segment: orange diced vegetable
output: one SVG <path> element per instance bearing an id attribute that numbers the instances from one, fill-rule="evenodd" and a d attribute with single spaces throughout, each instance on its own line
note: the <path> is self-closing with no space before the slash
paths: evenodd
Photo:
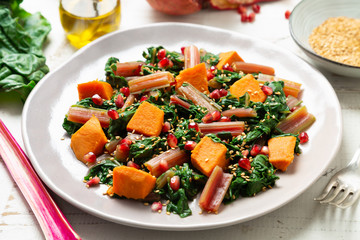
<path id="1" fill-rule="evenodd" d="M 178 88 L 185 82 L 189 83 L 202 93 L 209 93 L 208 87 L 207 72 L 206 66 L 205 63 L 201 63 L 191 68 L 183 69 L 185 70 L 180 71 L 180 73 L 176 78 L 176 88 Z"/>
<path id="2" fill-rule="evenodd" d="M 77 131 L 73 134 L 71 138 L 71 142 L 70 146 L 74 152 L 77 159 L 85 163 L 87 162 L 83 159 L 85 154 L 92 152 L 97 155 L 101 154 L 106 143 L 107 143 L 107 139 L 105 133 L 104 133 L 99 120 L 94 116 L 93 116 Z"/>
<path id="3" fill-rule="evenodd" d="M 250 100 L 254 102 L 263 102 L 265 101 L 267 96 L 265 94 L 261 89 L 261 88 L 258 81 L 251 74 L 247 74 L 247 75 L 243 77 L 239 80 L 234 83 L 229 89 L 231 94 L 239 98 L 239 97 L 243 96 L 247 91 L 250 96 Z"/>
<path id="4" fill-rule="evenodd" d="M 222 69 L 224 65 L 228 64 L 230 65 L 234 62 L 239 61 L 244 62 L 244 60 L 240 57 L 236 51 L 228 51 L 230 52 L 220 53 L 219 56 L 219 61 L 217 65 L 216 64 L 217 69 L 221 70 Z"/>
<path id="5" fill-rule="evenodd" d="M 296 141 L 296 137 L 292 136 L 284 136 L 282 137 L 278 137 L 272 138 L 268 140 L 269 156 L 269 162 L 272 164 L 278 169 L 282 171 L 286 171 L 287 167 L 291 164 L 294 158 L 294 152 Z"/>
<path id="6" fill-rule="evenodd" d="M 239 72 L 241 71 L 245 73 L 261 73 L 265 74 L 274 75 L 275 73 L 275 72 L 274 68 L 268 66 L 256 64 L 254 63 L 249 63 L 241 61 L 237 61 L 232 63 L 232 67 L 234 71 Z"/>
<path id="7" fill-rule="evenodd" d="M 135 130 L 135 133 L 142 134 L 146 136 L 158 136 L 161 132 L 163 126 L 164 120 L 164 111 L 153 105 L 148 102 L 143 101 L 136 111 L 134 115 L 129 122 L 127 126 L 127 131 L 131 132 Z"/>
<path id="8" fill-rule="evenodd" d="M 227 148 L 223 144 L 219 143 L 215 143 L 210 137 L 205 136 L 196 146 L 192 152 L 191 157 L 191 161 L 194 167 L 200 171 L 200 172 L 209 177 L 213 170 L 217 165 L 224 169 L 229 164 L 229 160 L 226 157 Z"/>
<path id="9" fill-rule="evenodd" d="M 156 178 L 150 174 L 144 171 L 133 168 L 135 167 L 119 166 L 113 169 L 113 187 L 112 191 L 116 194 L 127 198 L 136 199 L 143 199 L 152 191 L 155 186 Z"/>
<path id="10" fill-rule="evenodd" d="M 79 100 L 81 100 L 85 98 L 91 97 L 96 94 L 97 94 L 102 98 L 108 100 L 110 100 L 113 94 L 113 89 L 109 83 L 102 81 L 96 80 L 88 82 L 79 84 L 78 84 L 77 88 L 78 90 Z"/>

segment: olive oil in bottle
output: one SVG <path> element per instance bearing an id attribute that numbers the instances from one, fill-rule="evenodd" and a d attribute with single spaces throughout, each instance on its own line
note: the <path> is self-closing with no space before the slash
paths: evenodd
<path id="1" fill-rule="evenodd" d="M 120 22 L 121 13 L 120 0 L 61 0 L 59 9 L 60 13 L 60 20 L 70 42 L 75 48 L 80 48 L 101 36 L 118 29 Z"/>

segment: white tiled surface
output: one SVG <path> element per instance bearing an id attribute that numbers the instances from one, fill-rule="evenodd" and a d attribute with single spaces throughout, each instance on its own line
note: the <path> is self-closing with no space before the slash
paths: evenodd
<path id="1" fill-rule="evenodd" d="M 133 228 L 109 222 L 90 215 L 70 205 L 59 197 L 52 194 L 55 200 L 77 233 L 84 239 L 197 239 L 201 240 L 224 239 L 344 239 L 360 239 L 360 210 L 358 204 L 344 211 L 330 206 L 324 206 L 312 200 L 317 196 L 333 174 L 350 160 L 356 148 L 360 143 L 360 124 L 360 79 L 348 79 L 323 72 L 335 89 L 341 104 L 344 123 L 344 138 L 339 152 L 325 174 L 304 193 L 290 203 L 275 211 L 257 219 L 233 226 L 213 230 L 184 232 L 168 232 Z M 201 24 L 229 29 L 273 42 L 290 50 L 301 57 L 306 58 L 290 37 L 288 29 L 288 22 L 284 17 L 284 12 L 293 8 L 300 0 L 283 0 L 262 4 L 261 12 L 254 23 L 244 24 L 240 22 L 240 16 L 234 11 L 224 11 L 204 10 L 199 13 L 182 17 L 173 17 L 158 13 L 151 9 L 145 0 L 122 0 L 122 17 L 121 28 L 125 29 L 155 22 L 184 22 Z M 4 163 L 0 158 L 0 239 L 32 239 L 44 239 L 41 230 L 33 214 L 7 171 Z M 39 0 L 35 1 L 25 0 L 22 6 L 30 12 L 41 11 L 44 16 L 50 20 L 53 29 L 46 44 L 45 51 L 50 69 L 54 69 L 69 58 L 76 51 L 66 41 L 59 19 L 57 0 Z M 22 103 L 12 96 L 6 96 L 0 93 L 0 117 L 5 123 L 22 146 L 20 123 L 21 119 Z"/>

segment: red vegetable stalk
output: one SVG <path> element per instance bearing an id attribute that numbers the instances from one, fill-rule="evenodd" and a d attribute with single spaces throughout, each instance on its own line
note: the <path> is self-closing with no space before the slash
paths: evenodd
<path id="1" fill-rule="evenodd" d="M 176 95 L 172 95 L 171 97 L 170 95 L 170 104 L 174 104 L 179 105 L 187 109 L 189 109 L 191 105 L 191 104 L 185 101 L 184 101 L 177 96 Z"/>
<path id="2" fill-rule="evenodd" d="M 189 160 L 188 156 L 185 151 L 181 150 L 178 148 L 174 149 L 171 149 L 155 157 L 148 161 L 144 164 L 148 169 L 152 175 L 156 177 L 160 176 L 163 172 L 161 168 L 161 161 L 165 161 L 167 164 L 168 168 L 174 167 L 176 165 L 181 165 Z"/>
<path id="3" fill-rule="evenodd" d="M 200 64 L 200 54 L 199 50 L 196 46 L 192 45 L 185 47 L 184 52 L 184 67 L 185 69 L 194 67 L 195 66 L 199 64 Z"/>
<path id="4" fill-rule="evenodd" d="M 174 80 L 174 79 L 173 75 L 169 72 L 164 71 L 166 72 L 159 72 L 137 78 L 128 82 L 129 88 L 131 93 L 134 94 L 140 93 L 144 91 L 150 91 L 154 89 L 157 89 L 169 87 L 170 85 Z"/>
<path id="5" fill-rule="evenodd" d="M 67 115 L 67 119 L 70 121 L 83 124 L 87 122 L 92 116 L 96 116 L 99 120 L 102 127 L 106 128 L 109 127 L 110 119 L 110 118 L 107 113 L 107 110 L 92 108 L 87 108 L 75 105 L 70 107 L 68 112 Z"/>
<path id="6" fill-rule="evenodd" d="M 308 113 L 307 109 L 304 105 L 290 114 L 276 126 L 276 127 L 286 133 L 290 133 L 297 134 L 305 130 L 309 127 L 314 123 L 316 119 L 315 118 L 312 114 Z"/>
<path id="7" fill-rule="evenodd" d="M 181 95 L 190 100 L 196 105 L 206 108 L 209 113 L 211 113 L 215 111 L 221 111 L 221 107 L 213 101 L 210 99 L 204 94 L 199 91 L 194 87 L 190 84 L 186 83 L 188 84 L 180 86 L 177 90 Z"/>
<path id="8" fill-rule="evenodd" d="M 217 213 L 220 206 L 223 200 L 227 190 L 229 188 L 233 175 L 228 173 L 224 173 L 221 167 L 216 166 L 208 179 L 199 199 L 199 205 L 202 210 L 208 212 Z"/>
<path id="9" fill-rule="evenodd" d="M 210 134 L 216 134 L 220 132 L 230 132 L 232 136 L 237 136 L 241 134 L 244 131 L 245 127 L 245 123 L 242 121 L 234 121 L 232 122 L 223 122 L 203 123 L 199 123 L 198 125 L 201 133 L 205 134 L 203 135 Z"/>
<path id="10" fill-rule="evenodd" d="M 145 64 L 144 62 L 127 62 L 123 63 L 117 62 L 116 66 L 117 68 L 114 75 L 126 77 L 133 76 L 138 76 L 141 71 L 141 66 Z"/>
<path id="11" fill-rule="evenodd" d="M 230 109 L 222 112 L 222 115 L 230 118 L 230 117 L 234 115 L 235 116 L 240 118 L 245 117 L 255 117 L 257 116 L 257 112 L 254 109 L 250 108 L 236 108 L 234 109 Z"/>

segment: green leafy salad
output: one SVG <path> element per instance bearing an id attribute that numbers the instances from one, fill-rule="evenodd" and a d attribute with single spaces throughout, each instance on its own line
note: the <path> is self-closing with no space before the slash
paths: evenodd
<path id="1" fill-rule="evenodd" d="M 104 80 L 96 80 L 78 84 L 79 101 L 70 107 L 62 125 L 71 138 L 71 147 L 77 159 L 89 166 L 89 174 L 83 178 L 88 188 L 102 183 L 108 185 L 107 195 L 114 198 L 138 200 L 150 205 L 153 211 L 159 212 L 166 208 L 166 214 L 174 213 L 183 218 L 193 214 L 188 202 L 198 197 L 200 208 L 207 213 L 218 213 L 220 205 L 230 203 L 242 197 L 251 197 L 273 187 L 278 179 L 277 171 L 285 172 L 294 160 L 295 156 L 301 154 L 300 145 L 308 142 L 308 135 L 305 131 L 315 121 L 315 117 L 308 111 L 299 98 L 301 84 L 276 77 L 273 68 L 258 64 L 245 62 L 236 51 L 232 51 L 215 54 L 191 45 L 182 48 L 178 51 L 171 51 L 161 46 L 148 48 L 143 53 L 143 59 L 131 62 L 122 62 L 117 58 L 111 56 L 106 63 Z"/>

